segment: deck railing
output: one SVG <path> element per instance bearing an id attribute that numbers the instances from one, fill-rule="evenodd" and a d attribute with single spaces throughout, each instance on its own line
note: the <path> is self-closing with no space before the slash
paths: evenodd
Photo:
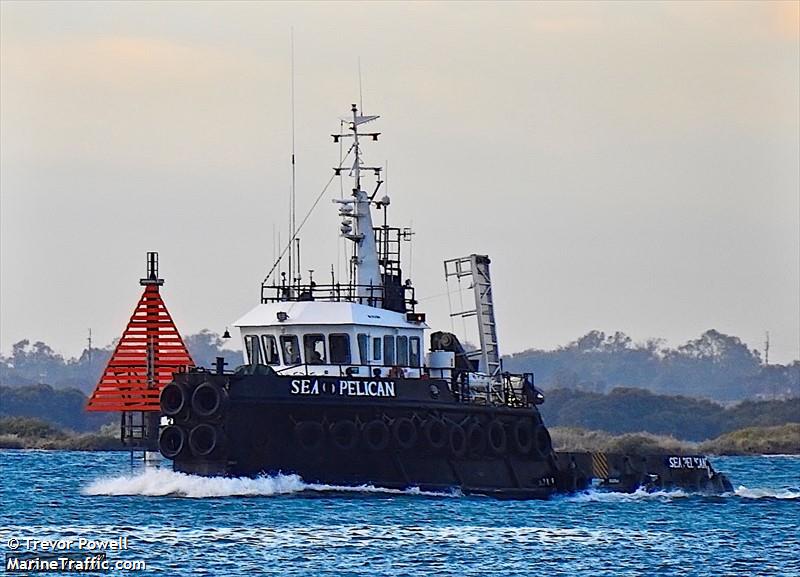
<path id="1" fill-rule="evenodd" d="M 279 285 L 269 284 L 262 284 L 261 291 L 261 303 L 296 301 L 350 302 L 381 308 L 397 309 L 394 305 L 399 304 L 403 305 L 405 312 L 415 312 L 416 303 L 414 287 L 408 286 L 395 286 L 344 284 L 337 283 L 331 284 L 317 284 L 312 282 L 308 284 Z"/>

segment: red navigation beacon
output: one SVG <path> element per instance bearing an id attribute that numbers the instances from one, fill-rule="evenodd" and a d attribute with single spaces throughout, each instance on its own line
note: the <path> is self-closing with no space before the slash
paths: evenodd
<path id="1" fill-rule="evenodd" d="M 139 281 L 144 291 L 87 405 L 89 411 L 117 412 L 130 413 L 128 421 L 133 421 L 133 412 L 149 412 L 158 413 L 160 391 L 172 378 L 173 373 L 185 370 L 194 363 L 159 292 L 159 288 L 165 281 L 158 276 L 158 252 L 147 252 L 147 276 Z M 141 430 L 136 436 L 131 429 L 126 432 L 125 417 L 123 413 L 123 436 L 132 439 L 141 435 L 147 437 L 156 432 Z M 149 420 L 140 415 L 142 425 Z"/>

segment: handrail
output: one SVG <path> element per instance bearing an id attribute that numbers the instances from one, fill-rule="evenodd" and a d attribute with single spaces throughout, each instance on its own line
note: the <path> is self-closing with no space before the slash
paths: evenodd
<path id="1" fill-rule="evenodd" d="M 263 283 L 261 289 L 261 303 L 318 301 L 329 302 L 352 302 L 371 306 L 382 307 L 385 302 L 390 299 L 392 295 L 386 294 L 395 287 L 386 288 L 382 285 L 334 284 L 318 284 L 313 282 L 308 284 L 279 285 Z M 402 302 L 407 312 L 415 312 L 416 301 L 414 287 L 404 286 L 397 287 L 402 291 Z M 363 296 L 366 292 L 367 296 Z"/>
<path id="2" fill-rule="evenodd" d="M 276 373 L 281 374 L 291 370 L 303 367 L 307 375 L 310 367 L 336 367 L 339 371 L 338 376 L 367 376 L 372 377 L 377 376 L 372 373 L 365 375 L 352 373 L 348 374 L 348 370 L 354 368 L 383 369 L 387 369 L 391 370 L 396 369 L 404 371 L 419 371 L 421 376 L 426 371 L 427 367 L 421 366 L 416 367 L 405 365 L 360 364 L 356 363 L 345 364 L 331 363 L 323 362 L 318 364 L 304 363 L 300 363 L 288 366 L 275 370 Z M 327 376 L 337 376 L 335 374 Z"/>

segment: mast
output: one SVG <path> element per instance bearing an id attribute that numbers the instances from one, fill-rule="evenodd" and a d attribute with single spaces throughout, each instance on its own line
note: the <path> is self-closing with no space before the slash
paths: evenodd
<path id="1" fill-rule="evenodd" d="M 378 179 L 376 188 L 372 196 L 376 194 L 378 189 L 383 182 L 380 178 L 382 168 L 363 166 L 360 145 L 360 136 L 370 136 L 374 141 L 378 139 L 379 133 L 359 133 L 358 126 L 379 118 L 378 116 L 364 116 L 359 114 L 357 104 L 351 104 L 352 120 L 349 127 L 352 134 L 334 134 L 334 142 L 338 142 L 340 138 L 353 137 L 353 144 L 351 149 L 356 159 L 349 174 L 354 178 L 353 199 L 338 199 L 334 201 L 342 205 L 339 214 L 344 218 L 341 228 L 342 236 L 354 242 L 355 248 L 352 264 L 356 271 L 355 278 L 358 299 L 366 304 L 377 305 L 382 298 L 383 288 L 371 211 L 371 197 L 362 189 L 362 170 L 371 170 Z M 341 175 L 341 169 L 335 169 L 337 175 Z"/>

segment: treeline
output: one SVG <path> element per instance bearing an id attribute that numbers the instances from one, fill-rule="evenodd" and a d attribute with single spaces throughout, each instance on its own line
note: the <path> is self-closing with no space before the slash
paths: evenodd
<path id="1" fill-rule="evenodd" d="M 77 358 L 66 358 L 56 352 L 44 342 L 39 341 L 32 343 L 26 339 L 13 344 L 11 352 L 8 356 L 0 355 L 0 384 L 16 386 L 46 383 L 57 388 L 75 388 L 87 394 L 91 394 L 116 346 L 116 341 L 107 347 L 86 349 Z M 204 330 L 184 337 L 184 341 L 193 359 L 198 366 L 210 367 L 218 355 L 225 358 L 229 369 L 242 364 L 242 352 L 223 348 L 223 341 L 218 334 Z"/>
<path id="2" fill-rule="evenodd" d="M 737 337 L 710 330 L 698 338 L 676 348 L 667 348 L 659 339 L 636 345 L 627 335 L 619 332 L 609 335 L 599 331 L 593 331 L 566 345 L 553 350 L 530 350 L 504 357 L 504 369 L 513 372 L 534 372 L 537 386 L 545 390 L 563 388 L 601 393 L 608 392 L 617 387 L 638 387 L 662 394 L 702 397 L 724 402 L 746 399 L 783 399 L 800 396 L 800 360 L 787 365 L 764 364 L 758 351 L 750 349 Z M 8 356 L 0 355 L 0 384 L 17 386 L 47 383 L 56 388 L 76 388 L 88 394 L 92 391 L 113 351 L 114 343 L 108 347 L 87 349 L 77 358 L 65 358 L 41 341 L 22 340 L 14 344 Z M 223 341 L 218 334 L 204 330 L 184 337 L 187 346 L 197 365 L 210 367 L 218 355 L 224 357 L 230 369 L 242 364 L 242 352 L 223 348 Z"/>
<path id="3" fill-rule="evenodd" d="M 85 410 L 88 396 L 76 388 L 55 389 L 49 385 L 38 384 L 16 387 L 0 385 L 0 417 L 23 417 L 40 419 L 52 425 L 78 432 L 95 431 L 110 423 L 119 423 L 119 414 L 90 412 Z"/>
<path id="4" fill-rule="evenodd" d="M 701 443 L 679 440 L 673 437 L 640 432 L 615 435 L 606 432 L 564 427 L 550 428 L 554 448 L 559 451 L 622 453 L 627 454 L 695 454 L 699 453 L 717 455 L 780 454 L 800 454 L 800 422 L 771 427 L 754 427 L 738 430 Z M 56 427 L 41 419 L 22 417 L 0 417 L 0 449 L 91 450 L 126 450 L 119 437 L 119 429 L 113 425 L 104 426 L 101 430 L 88 433 L 77 433 Z"/>
<path id="5" fill-rule="evenodd" d="M 800 398 L 771 401 L 746 401 L 727 408 L 711 401 L 679 396 L 658 395 L 645 390 L 633 388 L 618 388 L 607 394 L 567 389 L 557 389 L 546 392 L 545 403 L 539 407 L 547 427 L 565 427 L 607 432 L 614 435 L 643 432 L 668 436 L 687 441 L 701 441 L 715 438 L 722 434 L 750 427 L 767 427 L 800 422 Z M 75 389 L 55 389 L 48 385 L 32 385 L 21 387 L 0 386 L 0 417 L 23 417 L 40 419 L 58 427 L 79 432 L 96 431 L 106 424 L 117 427 L 119 415 L 115 413 L 91 413 L 84 410 L 88 396 Z"/>
<path id="6" fill-rule="evenodd" d="M 800 360 L 787 365 L 764 364 L 758 351 L 751 349 L 737 337 L 709 329 L 698 338 L 676 348 L 666 348 L 660 340 L 651 340 L 643 344 L 635 344 L 626 334 L 618 332 L 610 336 L 600 331 L 593 331 L 567 345 L 551 351 L 533 349 L 504 357 L 504 369 L 513 372 L 533 372 L 538 386 L 544 389 L 566 388 L 603 393 L 618 387 L 637 387 L 664 394 L 703 397 L 725 402 L 751 398 L 773 399 L 800 396 Z"/>
<path id="7" fill-rule="evenodd" d="M 70 450 L 125 450 L 119 436 L 119 430 L 111 425 L 105 426 L 99 431 L 88 433 L 77 433 L 60 429 L 43 420 L 24 417 L 0 417 L 0 449 L 47 449 Z"/>
<path id="8" fill-rule="evenodd" d="M 591 431 L 576 428 L 556 427 L 550 430 L 556 451 L 597 452 L 650 455 L 655 454 L 698 454 L 725 455 L 800 454 L 800 423 L 790 423 L 784 425 L 769 427 L 751 427 L 724 434 L 716 438 L 698 443 L 650 433 L 627 433 L 616 435 L 600 431 Z"/>
<path id="9" fill-rule="evenodd" d="M 712 401 L 686 397 L 658 395 L 642 389 L 632 388 L 617 388 L 607 394 L 567 389 L 556 389 L 545 393 L 545 403 L 539 407 L 545 423 L 548 427 L 571 427 L 616 434 L 646 432 L 691 441 L 701 441 L 715 438 L 725 433 L 749 427 L 775 426 L 800 421 L 800 398 L 770 401 L 746 401 L 727 408 Z"/>

